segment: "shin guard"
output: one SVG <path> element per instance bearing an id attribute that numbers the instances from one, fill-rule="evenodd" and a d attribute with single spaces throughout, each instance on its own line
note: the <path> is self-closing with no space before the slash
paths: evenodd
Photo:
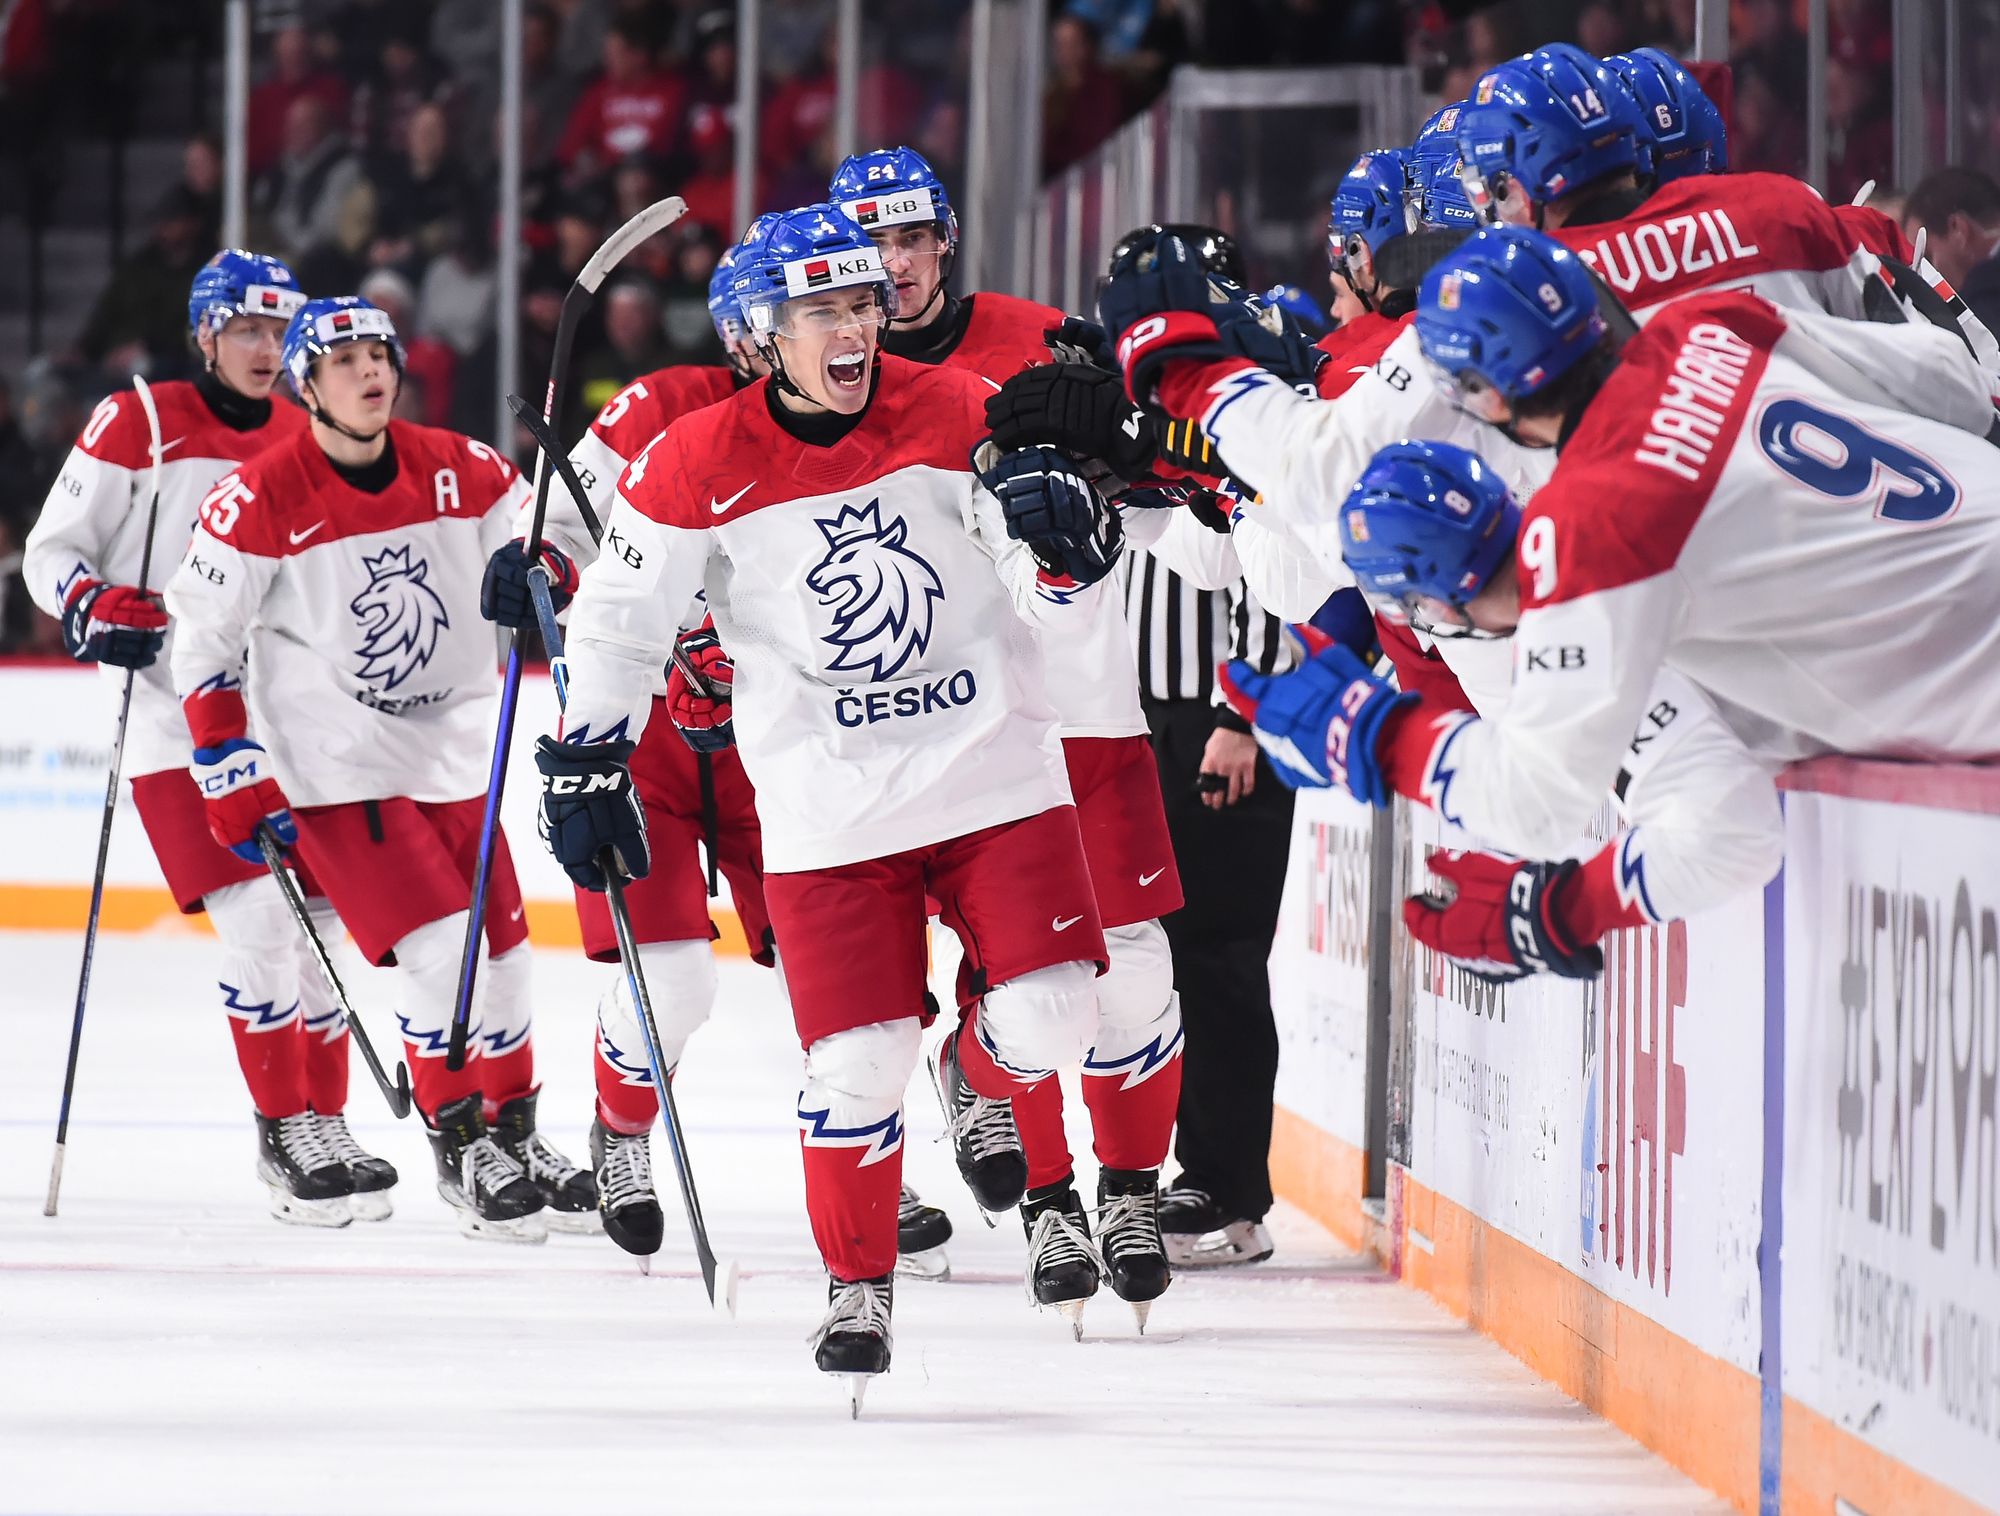
<path id="1" fill-rule="evenodd" d="M 876 1278 L 895 1269 L 904 1135 L 901 1096 L 918 1058 L 921 1028 L 915 1017 L 856 1028 L 820 1039 L 808 1051 L 806 1084 L 799 1097 L 798 1110 L 809 1216 L 815 1240 L 830 1273 L 842 1280 Z"/>

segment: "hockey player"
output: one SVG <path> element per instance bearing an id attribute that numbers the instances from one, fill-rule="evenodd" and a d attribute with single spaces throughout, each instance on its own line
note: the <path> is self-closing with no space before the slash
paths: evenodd
<path id="1" fill-rule="evenodd" d="M 156 476 L 160 494 L 151 579 L 161 585 L 194 531 L 198 504 L 220 476 L 266 449 L 298 437 L 307 427 L 302 411 L 272 399 L 287 318 L 304 302 L 293 274 L 279 259 L 225 249 L 198 272 L 189 294 L 189 319 L 204 365 L 196 379 L 153 386 L 163 456 L 155 476 L 148 420 L 135 392 L 116 393 L 99 404 L 66 463 L 26 544 L 22 574 L 36 603 L 62 622 L 66 647 L 77 660 L 137 671 L 123 757 L 136 806 L 176 904 L 187 914 L 206 911 L 225 949 L 218 989 L 258 1120 L 260 1174 L 278 1220 L 325 1227 L 388 1217 L 395 1169 L 358 1147 L 343 1118 L 348 1082 L 347 1027 L 314 969 L 277 885 L 254 850 L 241 858 L 211 838 L 187 762 L 194 745 L 173 690 L 165 648 L 173 632 L 157 589 L 136 585 Z M 309 901 L 327 931 L 338 927 L 323 897 Z"/>
<path id="2" fill-rule="evenodd" d="M 998 385 L 1027 362 L 1048 362 L 1042 334 L 1062 326 L 1064 313 L 1049 306 L 992 291 L 954 298 L 947 288 L 959 243 L 958 222 L 942 183 L 925 160 L 911 149 L 901 147 L 858 154 L 842 162 L 829 185 L 827 200 L 858 223 L 877 246 L 895 286 L 897 305 L 881 341 L 883 352 L 915 361 L 969 370 Z"/>
<path id="3" fill-rule="evenodd" d="M 478 441 L 388 418 L 400 384 L 401 349 L 387 314 L 347 296 L 303 304 L 286 328 L 282 363 L 310 418 L 310 432 L 264 452 L 220 480 L 203 500 L 193 540 L 165 595 L 179 626 L 171 667 L 195 745 L 191 770 L 216 840 L 253 856 L 260 827 L 296 851 L 370 961 L 399 968 L 400 1019 L 418 1106 L 436 1154 L 440 1191 L 468 1235 L 510 1241 L 545 1240 L 544 1205 L 579 1228 L 594 1221 L 594 1184 L 536 1132 L 524 912 L 504 837 L 497 838 L 481 1006 L 463 1071 L 444 1067 L 484 800 L 481 754 L 494 723 L 497 689 L 492 633 L 477 613 L 484 561 L 509 530 L 527 488 L 507 460 Z"/>
<path id="4" fill-rule="evenodd" d="M 1368 484 L 1400 498 L 1385 520 L 1426 496 L 1433 524 L 1444 510 L 1488 521 L 1487 571 L 1455 586 L 1428 571 L 1413 575 L 1408 598 L 1434 625 L 1514 636 L 1516 686 L 1497 720 L 1413 705 L 1342 650 L 1330 648 L 1282 685 L 1236 676 L 1263 737 L 1305 769 L 1379 805 L 1394 788 L 1497 847 L 1527 858 L 1558 856 L 1580 832 L 1642 732 L 1662 672 L 1696 686 L 1750 751 L 1770 766 L 1827 751 L 1945 761 L 2000 753 L 1999 487 L 1993 483 L 1992 410 L 1982 373 L 1956 337 L 1927 325 L 1879 326 L 1781 308 L 1744 292 L 1699 293 L 1670 304 L 1629 341 L 1606 329 L 1593 284 L 1575 256 L 1532 230 L 1484 229 L 1435 268 L 1420 292 L 1418 327 L 1430 360 L 1453 380 L 1461 403 L 1539 446 L 1564 449 L 1552 479 L 1516 519 L 1467 454 L 1433 449 L 1430 482 L 1413 492 L 1371 469 Z M 1458 890 L 1413 927 L 1467 960 L 1576 972 L 1595 932 L 1643 920 L 1648 877 L 1608 865 L 1565 872 L 1475 854 L 1448 872 Z M 1377 501 L 1366 486 L 1348 504 L 1356 547 L 1375 539 Z"/>
<path id="5" fill-rule="evenodd" d="M 1165 1150 L 1179 1089 L 1179 1016 L 1169 948 L 1158 918 L 1183 903 L 1121 601 L 1108 587 L 1079 589 L 1059 655 L 1048 659 L 1048 692 L 1059 718 L 1065 761 L 1111 960 L 1097 993 L 1106 1032 L 1084 1065 L 1086 1103 L 1101 1117 L 1095 1146 L 1104 1170 L 1099 1196 L 1143 1198 Z M 957 222 L 942 185 L 920 155 L 902 147 L 851 157 L 835 175 L 829 197 L 869 233 L 896 284 L 899 315 L 882 339 L 885 350 L 921 363 L 971 369 L 994 385 L 1051 360 L 1050 336 L 1064 327 L 1061 311 L 989 292 L 959 302 L 942 293 L 957 243 Z M 1001 1159 L 1004 1129 L 980 1133 L 985 1160 L 965 1175 L 983 1209 L 1020 1209 L 1029 1240 L 1028 1283 L 1038 1303 L 1059 1306 L 1074 1320 L 1106 1269 L 1116 1278 L 1120 1264 L 1095 1253 L 1064 1129 L 1062 1087 L 1048 1079 L 1012 1100 L 1024 1171 Z"/>
<path id="6" fill-rule="evenodd" d="M 944 1044 L 945 1091 L 962 1141 L 981 1115 L 1089 1052 L 1098 1026 L 1094 978 L 1107 957 L 1043 681 L 1039 641 L 1022 615 L 1059 619 L 1071 608 L 1039 592 L 1045 582 L 966 468 L 988 386 L 969 376 L 875 353 L 895 292 L 875 248 L 849 219 L 825 205 L 785 214 L 735 285 L 772 377 L 673 425 L 625 472 L 609 524 L 630 551 L 604 554 L 587 570 L 571 613 L 571 686 L 562 739 L 540 744 L 550 845 L 569 869 L 587 869 L 608 849 L 635 878 L 647 873 L 647 842 L 625 766 L 651 715 L 650 689 L 688 603 L 705 582 L 716 629 L 736 664 L 730 715 L 746 769 L 758 788 L 767 857 L 766 893 L 808 1066 L 799 1106 L 809 1212 L 830 1277 L 828 1313 L 814 1341 L 821 1370 L 864 1377 L 888 1369 L 904 1088 L 917 1060 L 925 1002 L 924 897 L 935 899 L 964 946 L 961 1025 Z M 1125 1207 L 1117 1236 L 1165 1262 L 1147 1209 Z"/>

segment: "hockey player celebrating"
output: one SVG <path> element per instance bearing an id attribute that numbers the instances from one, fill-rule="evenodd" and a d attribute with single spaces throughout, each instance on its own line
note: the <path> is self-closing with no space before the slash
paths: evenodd
<path id="1" fill-rule="evenodd" d="M 1514 636 L 1517 678 L 1505 711 L 1491 721 L 1412 703 L 1338 647 L 1321 653 L 1299 674 L 1268 683 L 1232 668 L 1260 737 L 1295 765 L 1380 805 L 1394 788 L 1492 844 L 1527 858 L 1558 856 L 1581 831 L 1627 757 L 1663 669 L 1699 687 L 1750 750 L 1770 765 L 1827 751 L 1934 760 L 1986 758 L 2000 750 L 1995 571 L 2000 564 L 2000 487 L 1993 484 L 1992 413 L 1982 373 L 1957 338 L 1929 326 L 1878 326 L 1778 308 L 1745 292 L 1700 293 L 1670 304 L 1629 341 L 1606 331 L 1593 284 L 1577 258 L 1540 234 L 1512 227 L 1483 229 L 1430 273 L 1420 293 L 1418 325 L 1429 359 L 1453 380 L 1461 403 L 1538 445 L 1564 447 L 1555 475 L 1516 518 L 1475 505 L 1494 493 L 1466 454 L 1433 450 L 1430 514 L 1483 515 L 1500 550 L 1472 593 L 1427 574 L 1409 588 L 1434 624 Z M 1607 867 L 1599 879 L 1475 854 L 1448 871 L 1457 893 L 1412 927 L 1465 959 L 1536 968 L 1575 963 L 1636 882 Z M 1349 504 L 1356 544 L 1374 540 L 1377 506 L 1365 486 Z"/>
<path id="2" fill-rule="evenodd" d="M 261 452 L 296 438 L 307 428 L 303 412 L 272 400 L 286 322 L 304 299 L 287 265 L 274 258 L 225 249 L 196 274 L 188 314 L 204 367 L 196 379 L 152 386 L 163 456 L 155 475 L 149 421 L 135 391 L 111 395 L 97 407 L 57 480 L 26 545 L 23 574 L 34 600 L 62 623 L 67 648 L 78 661 L 136 671 L 124 761 L 137 809 L 175 902 L 186 913 L 207 911 L 225 951 L 217 987 L 257 1116 L 260 1172 L 278 1220 L 325 1227 L 388 1217 L 395 1169 L 358 1147 L 343 1118 L 348 1083 L 347 1028 L 315 971 L 304 963 L 305 948 L 281 894 L 255 851 L 241 858 L 211 837 L 188 763 L 194 744 L 174 693 L 165 648 L 174 634 L 158 591 L 136 584 L 156 477 L 159 489 L 154 564 L 172 563 L 194 532 L 199 504 L 219 478 Z M 323 898 L 311 905 L 336 927 Z"/>
<path id="3" fill-rule="evenodd" d="M 914 361 L 969 370 L 998 384 L 1029 362 L 1048 362 L 1042 334 L 1062 326 L 1064 313 L 1049 306 L 992 291 L 954 298 L 947 289 L 959 242 L 958 220 L 940 180 L 925 159 L 907 147 L 858 154 L 843 161 L 830 182 L 827 200 L 858 223 L 876 245 L 895 287 L 896 307 L 881 340 L 882 351 Z"/>
<path id="4" fill-rule="evenodd" d="M 540 744 L 550 845 L 570 870 L 586 870 L 606 855 L 635 878 L 649 867 L 642 812 L 631 800 L 627 763 L 652 714 L 652 685 L 696 590 L 705 584 L 716 630 L 735 662 L 730 715 L 744 765 L 758 790 L 767 861 L 766 893 L 807 1065 L 799 1113 L 812 1230 L 830 1274 L 829 1310 L 814 1343 L 821 1370 L 862 1377 L 888 1369 L 904 1088 L 915 1066 L 926 999 L 924 900 L 932 897 L 964 946 L 961 1026 L 949 1041 L 947 1098 L 961 1112 L 983 1097 L 1004 1118 L 1006 1099 L 1087 1053 L 1098 1025 L 1094 980 L 1107 955 L 1043 683 L 1039 643 L 1023 614 L 1058 619 L 1071 608 L 1037 595 L 1041 576 L 966 467 L 988 386 L 970 376 L 876 354 L 895 291 L 875 248 L 848 218 L 822 205 L 785 214 L 750 257 L 735 289 L 773 377 L 672 426 L 625 472 L 608 526 L 627 550 L 605 553 L 585 572 L 570 618 L 571 684 L 562 740 Z M 866 943 L 867 973 L 857 973 L 856 943 Z"/>
<path id="5" fill-rule="evenodd" d="M 402 353 L 388 315 L 354 296 L 306 302 L 286 327 L 282 363 L 310 418 L 310 432 L 260 454 L 220 480 L 203 500 L 193 540 L 165 595 L 179 626 L 171 667 L 194 742 L 191 770 L 216 841 L 254 858 L 260 828 L 295 850 L 370 961 L 399 968 L 400 1017 L 417 1102 L 436 1154 L 440 1191 L 468 1235 L 510 1241 L 544 1240 L 543 1208 L 594 1222 L 594 1185 L 536 1132 L 524 911 L 503 836 L 496 842 L 481 1016 L 462 1072 L 444 1067 L 484 801 L 483 734 L 492 727 L 498 683 L 491 632 L 478 615 L 478 587 L 486 558 L 510 530 L 526 488 L 511 465 L 484 443 L 389 418 L 400 383 Z"/>

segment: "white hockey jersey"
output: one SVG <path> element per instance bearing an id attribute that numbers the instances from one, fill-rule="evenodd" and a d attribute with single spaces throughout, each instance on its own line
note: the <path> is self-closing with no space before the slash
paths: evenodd
<path id="1" fill-rule="evenodd" d="M 735 661 L 734 723 L 739 753 L 757 790 L 767 868 L 790 873 L 881 857 L 1039 813 L 1071 799 L 1033 620 L 1052 628 L 1052 647 L 1080 607 L 1043 597 L 1032 558 L 1006 537 L 997 502 L 976 485 L 968 464 L 991 386 L 974 376 L 884 356 L 869 410 L 835 446 L 806 446 L 771 419 L 762 382 L 675 423 L 628 468 L 614 501 L 603 552 L 585 573 L 569 619 L 570 690 L 563 734 L 573 742 L 639 735 L 650 715 L 652 680 L 676 632 L 680 611 L 704 585 L 720 639 Z"/>
<path id="2" fill-rule="evenodd" d="M 1991 418 L 1983 373 L 1957 338 L 1932 327 L 1863 324 L 1779 308 L 1746 293 L 1701 293 L 1670 304 L 1638 335 L 1574 433 L 1551 483 L 1526 507 L 1517 551 L 1524 607 L 1514 641 L 1514 695 L 1499 720 L 1414 716 L 1398 730 L 1388 758 L 1395 786 L 1505 849 L 1537 856 L 1576 836 L 1616 775 L 1662 666 L 1698 685 L 1750 751 L 1770 765 L 1825 752 L 1934 760 L 2000 755 L 2000 456 L 1985 437 Z"/>
<path id="3" fill-rule="evenodd" d="M 138 586 L 154 477 L 150 428 L 135 391 L 122 391 L 100 401 L 62 468 L 25 546 L 22 571 L 30 596 L 45 613 L 60 619 L 74 584 L 87 579 Z M 280 399 L 270 403 L 264 424 L 239 431 L 218 417 L 191 382 L 173 381 L 151 387 L 161 430 L 160 494 L 148 588 L 162 589 L 192 538 L 200 503 L 218 479 L 257 454 L 301 435 L 309 426 L 302 410 Z M 122 769 L 130 779 L 187 764 L 193 746 L 169 670 L 176 627 L 169 623 L 166 645 L 155 662 L 135 676 Z M 106 665 L 101 671 L 111 683 L 122 685 L 126 670 Z"/>
<path id="4" fill-rule="evenodd" d="M 510 462 L 480 441 L 400 421 L 389 425 L 397 476 L 378 494 L 345 482 L 310 436 L 265 454 L 218 482 L 202 503 L 200 525 L 165 594 L 180 627 L 171 669 L 197 743 L 214 743 L 239 731 L 245 702 L 288 800 L 303 807 L 397 797 L 445 803 L 484 795 L 499 695 L 496 628 L 479 614 L 479 592 L 487 558 L 510 534 L 528 487 Z"/>

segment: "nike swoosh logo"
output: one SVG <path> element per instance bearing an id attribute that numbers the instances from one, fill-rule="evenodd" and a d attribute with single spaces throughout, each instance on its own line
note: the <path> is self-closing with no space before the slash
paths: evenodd
<path id="1" fill-rule="evenodd" d="M 179 445 L 187 439 L 183 436 L 174 439 L 161 445 L 160 450 L 162 454 Z"/>
<path id="2" fill-rule="evenodd" d="M 1052 925 L 1054 930 L 1060 932 L 1066 930 L 1082 919 L 1081 914 L 1065 920 L 1059 917 L 1053 918 Z"/>
<path id="3" fill-rule="evenodd" d="M 717 503 L 712 496 L 710 508 L 713 514 L 718 515 L 724 514 L 752 488 L 756 485 L 754 479 L 751 485 L 747 485 L 727 500 Z"/>
<path id="4" fill-rule="evenodd" d="M 524 912 L 524 908 L 518 908 L 511 914 L 510 921 L 518 921 L 522 919 Z"/>
<path id="5" fill-rule="evenodd" d="M 1164 868 L 1154 871 L 1151 875 L 1143 874 L 1139 877 L 1139 884 L 1143 887 L 1148 886 L 1164 872 Z"/>
<path id="6" fill-rule="evenodd" d="M 297 545 L 307 539 L 324 526 L 327 523 L 323 520 L 302 532 L 294 532 L 289 534 L 290 540 L 293 545 Z"/>

